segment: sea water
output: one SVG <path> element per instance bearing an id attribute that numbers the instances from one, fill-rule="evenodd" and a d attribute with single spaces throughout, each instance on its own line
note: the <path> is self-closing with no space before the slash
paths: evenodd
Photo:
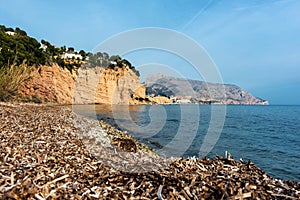
<path id="1" fill-rule="evenodd" d="M 220 130 L 220 134 L 215 135 L 216 142 L 212 142 L 213 146 L 206 156 L 213 157 L 217 155 L 223 156 L 226 150 L 237 160 L 241 158 L 245 161 L 251 160 L 256 165 L 274 177 L 286 180 L 300 181 L 300 106 L 272 106 L 227 105 L 225 111 L 224 119 L 224 123 Z M 75 111 L 86 116 L 104 120 L 133 135 L 139 140 L 147 144 L 158 151 L 167 147 L 169 151 L 174 152 L 184 148 L 185 152 L 179 152 L 182 157 L 189 157 L 194 156 L 199 157 L 199 152 L 209 129 L 213 126 L 212 121 L 217 116 L 212 114 L 213 108 L 219 105 L 203 105 L 189 104 L 187 105 L 155 105 L 121 106 L 98 105 L 80 106 L 74 107 Z M 180 137 L 180 141 L 173 142 L 180 131 L 184 137 Z"/>

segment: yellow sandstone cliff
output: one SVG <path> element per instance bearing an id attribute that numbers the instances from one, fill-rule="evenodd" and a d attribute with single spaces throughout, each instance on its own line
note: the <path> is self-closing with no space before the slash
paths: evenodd
<path id="1" fill-rule="evenodd" d="M 127 68 L 104 69 L 100 67 L 90 68 L 86 68 L 82 67 L 75 71 L 75 70 L 71 73 L 68 69 L 60 67 L 56 63 L 51 66 L 41 66 L 34 68 L 31 75 L 32 77 L 29 81 L 22 85 L 19 91 L 20 95 L 27 99 L 29 101 L 34 101 L 42 103 L 75 104 L 100 103 L 113 104 L 140 104 L 147 103 L 145 90 L 145 86 L 140 83 L 140 79 L 133 71 Z"/>
<path id="2" fill-rule="evenodd" d="M 173 102 L 169 99 L 169 98 L 161 96 L 155 96 L 157 97 L 152 97 L 148 99 L 153 103 L 160 104 L 169 104 Z"/>
<path id="3" fill-rule="evenodd" d="M 30 101 L 34 101 L 38 103 L 54 103 L 67 104 L 72 102 L 72 95 L 74 86 L 74 82 L 76 78 L 75 73 L 71 74 L 69 70 L 65 68 L 65 69 L 61 68 L 56 63 L 51 66 L 43 66 L 35 67 L 31 73 L 31 79 L 21 86 L 19 90 L 20 95 L 26 100 Z"/>
<path id="4" fill-rule="evenodd" d="M 127 68 L 123 68 L 115 67 L 115 69 L 106 69 L 99 67 L 93 68 L 79 68 L 77 78 L 75 82 L 73 103 L 85 104 L 90 103 L 96 103 L 119 104 L 137 104 L 146 103 L 145 98 L 146 100 L 145 86 L 140 83 L 139 77 L 135 75 L 133 71 Z"/>

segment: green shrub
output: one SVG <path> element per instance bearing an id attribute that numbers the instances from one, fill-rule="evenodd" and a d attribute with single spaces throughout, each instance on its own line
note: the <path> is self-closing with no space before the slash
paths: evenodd
<path id="1" fill-rule="evenodd" d="M 12 65 L 8 67 L 4 67 L 0 68 L 0 101 L 4 101 L 11 100 L 15 99 L 17 96 L 18 88 L 19 88 L 21 84 L 30 79 L 30 73 L 31 71 L 24 63 L 19 66 L 15 65 Z"/>

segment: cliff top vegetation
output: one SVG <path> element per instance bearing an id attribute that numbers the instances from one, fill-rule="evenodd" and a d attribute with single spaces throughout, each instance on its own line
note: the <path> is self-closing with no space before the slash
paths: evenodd
<path id="1" fill-rule="evenodd" d="M 72 47 L 60 46 L 56 46 L 43 39 L 39 42 L 35 38 L 28 36 L 26 32 L 18 27 L 14 29 L 0 24 L 0 101 L 5 101 L 11 99 L 16 95 L 18 86 L 30 78 L 31 67 L 43 65 L 47 65 L 51 66 L 53 63 L 57 63 L 61 68 L 66 68 L 71 72 L 81 67 L 102 67 L 106 69 L 125 68 L 131 69 L 137 76 L 141 75 L 130 62 L 117 55 L 109 56 L 107 52 L 88 53 L 83 50 L 77 51 Z"/>
<path id="2" fill-rule="evenodd" d="M 95 67 L 97 66 L 105 68 L 109 68 L 114 69 L 115 67 L 119 67 L 123 68 L 127 67 L 133 71 L 139 77 L 139 72 L 135 68 L 128 60 L 124 59 L 117 55 L 108 56 L 110 55 L 105 52 L 98 52 L 94 54 L 90 52 L 86 52 L 83 50 L 77 51 L 72 47 L 60 46 L 56 46 L 47 41 L 43 39 L 39 43 L 35 38 L 28 36 L 26 32 L 18 27 L 14 29 L 0 24 L 0 69 L 3 67 L 9 67 L 12 65 L 17 65 L 26 64 L 27 66 L 50 65 L 53 63 L 57 63 L 59 66 L 68 68 L 71 72 L 74 68 L 78 68 L 82 66 L 89 67 Z"/>

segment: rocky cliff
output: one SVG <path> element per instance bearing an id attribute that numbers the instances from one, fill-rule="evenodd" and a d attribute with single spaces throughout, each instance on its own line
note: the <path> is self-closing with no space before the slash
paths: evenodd
<path id="1" fill-rule="evenodd" d="M 77 104 L 91 104 L 95 103 L 116 104 L 126 104 L 169 103 L 175 102 L 180 103 L 201 103 L 208 104 L 212 103 L 231 104 L 268 104 L 268 102 L 252 95 L 239 87 L 235 85 L 206 83 L 201 81 L 183 79 L 171 77 L 160 74 L 149 76 L 146 81 L 146 86 L 141 84 L 139 78 L 134 71 L 128 68 L 114 67 L 116 68 L 90 67 L 81 67 L 71 72 L 68 69 L 60 67 L 56 63 L 51 66 L 41 66 L 33 68 L 31 75 L 32 78 L 19 88 L 19 93 L 25 101 L 33 101 L 39 103 Z"/>
<path id="2" fill-rule="evenodd" d="M 41 66 L 34 68 L 31 74 L 31 79 L 23 85 L 20 88 L 19 92 L 23 99 L 40 103 L 48 103 L 69 104 L 73 103 L 77 104 L 96 103 L 119 104 L 137 104 L 146 103 L 145 86 L 141 84 L 139 78 L 131 69 L 115 67 L 114 69 L 107 69 L 100 67 L 82 67 L 71 72 L 67 69 L 65 69 L 55 64 L 51 66 Z"/>
<path id="3" fill-rule="evenodd" d="M 172 97 L 173 101 L 188 103 L 199 103 L 208 104 L 212 103 L 227 104 L 261 104 L 265 105 L 269 103 L 268 102 L 259 98 L 254 96 L 241 88 L 235 85 L 229 84 L 222 84 L 208 83 L 201 81 L 170 77 L 162 74 L 154 74 L 147 77 L 146 83 L 146 94 L 154 96 L 159 95 L 163 96 Z"/>
<path id="4" fill-rule="evenodd" d="M 19 88 L 19 93 L 22 98 L 27 101 L 33 101 L 37 103 L 53 103 L 68 104 L 72 102 L 72 97 L 75 79 L 76 79 L 76 72 L 71 73 L 66 68 L 62 68 L 56 64 L 51 65 L 53 66 L 44 66 L 34 67 L 31 73 L 31 77 L 29 81 L 28 81 Z"/>
<path id="5" fill-rule="evenodd" d="M 145 86 L 141 84 L 138 76 L 131 70 L 127 68 L 122 68 L 116 67 L 113 69 L 106 69 L 99 67 L 89 68 L 82 67 L 78 69 L 78 74 L 74 86 L 74 94 L 73 103 L 78 104 L 97 103 L 120 104 L 137 104 L 146 103 Z"/>

